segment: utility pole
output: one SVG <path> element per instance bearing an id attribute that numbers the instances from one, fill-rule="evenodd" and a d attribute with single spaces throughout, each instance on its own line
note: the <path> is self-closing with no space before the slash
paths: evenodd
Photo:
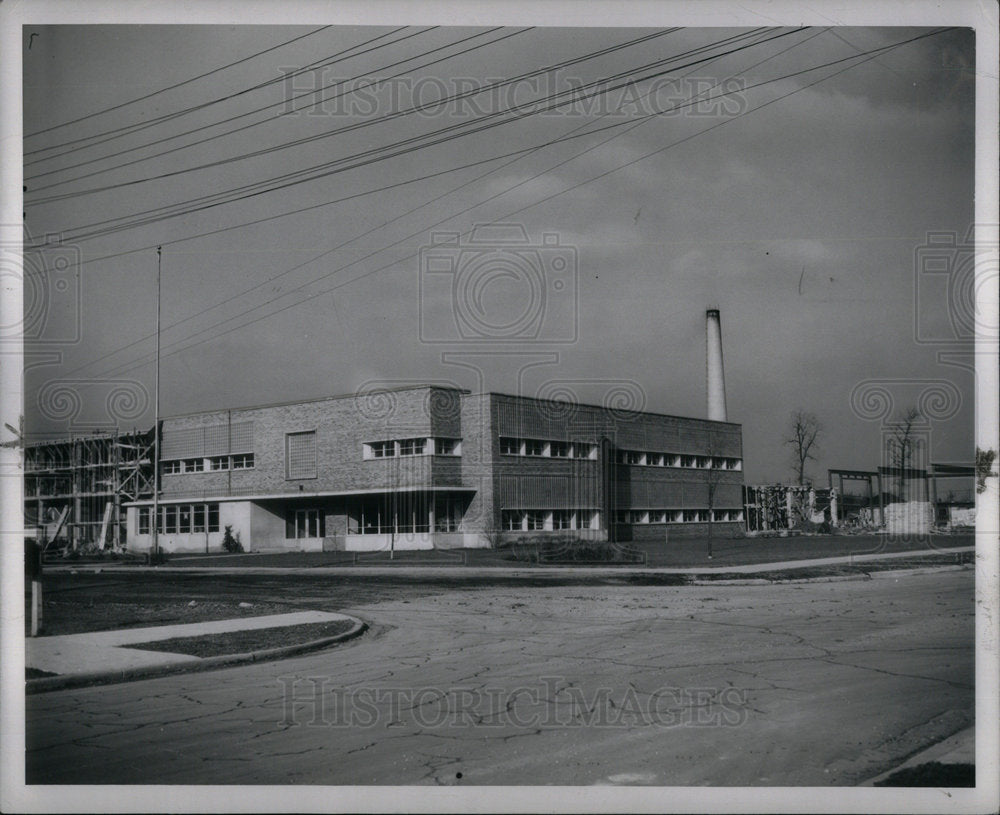
<path id="1" fill-rule="evenodd" d="M 153 458 L 154 480 L 153 512 L 151 521 L 152 543 L 151 551 L 154 559 L 158 554 L 159 544 L 158 538 L 159 516 L 159 474 L 160 440 L 159 415 L 160 401 L 159 393 L 160 387 L 160 314 L 162 247 L 157 246 L 157 252 L 156 333 L 154 401 L 154 451 Z"/>

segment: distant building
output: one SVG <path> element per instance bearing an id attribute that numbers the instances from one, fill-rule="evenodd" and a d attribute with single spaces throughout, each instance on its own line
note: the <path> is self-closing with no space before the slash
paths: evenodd
<path id="1" fill-rule="evenodd" d="M 711 517 L 718 535 L 739 533 L 743 527 L 742 429 L 738 424 L 491 393 L 475 393 L 434 385 L 299 402 L 203 412 L 165 419 L 161 427 L 159 523 L 159 544 L 165 551 L 219 551 L 227 525 L 249 551 L 417 549 L 439 547 L 483 547 L 522 537 L 569 535 L 592 539 L 665 540 L 667 535 L 705 534 Z M 152 546 L 152 499 L 141 499 L 128 505 L 127 537 L 130 548 L 144 550 Z"/>

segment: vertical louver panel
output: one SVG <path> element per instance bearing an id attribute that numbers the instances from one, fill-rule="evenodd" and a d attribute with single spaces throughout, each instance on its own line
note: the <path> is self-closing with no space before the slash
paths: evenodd
<path id="1" fill-rule="evenodd" d="M 229 453 L 229 449 L 228 429 L 226 425 L 213 425 L 204 428 L 204 455 L 209 456 L 225 455 Z"/>
<path id="2" fill-rule="evenodd" d="M 160 457 L 165 459 L 195 457 L 204 455 L 203 448 L 203 439 L 202 428 L 193 428 L 191 429 L 175 429 L 165 430 L 162 436 Z"/>
<path id="3" fill-rule="evenodd" d="M 249 421 L 232 424 L 230 430 L 231 444 L 230 453 L 247 453 L 254 452 L 253 443 L 253 423 Z"/>

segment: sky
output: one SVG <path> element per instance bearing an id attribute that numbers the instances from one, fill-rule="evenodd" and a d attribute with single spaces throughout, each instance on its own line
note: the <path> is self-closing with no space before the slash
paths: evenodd
<path id="1" fill-rule="evenodd" d="M 23 27 L 24 240 L 43 247 L 25 257 L 25 426 L 30 441 L 114 424 L 152 426 L 158 260 L 160 264 L 161 414 L 294 400 L 423 382 L 528 395 L 555 395 L 682 416 L 705 417 L 705 309 L 720 308 L 729 417 L 743 426 L 746 482 L 790 480 L 789 418 L 796 409 L 814 413 L 824 428 L 808 474 L 825 485 L 827 468 L 874 469 L 892 418 L 912 405 L 924 408 L 931 461 L 968 463 L 973 457 L 973 375 L 968 366 L 967 289 L 952 287 L 930 257 L 961 273 L 970 261 L 966 233 L 974 221 L 975 45 L 972 30 L 904 27 L 714 28 L 554 28 L 403 25 L 388 26 L 39 25 Z M 599 96 L 527 115 L 538 99 L 610 77 Z M 290 176 L 284 190 L 248 186 L 313 168 L 322 177 Z M 499 88 L 432 107 L 431 101 L 494 83 Z M 498 83 L 564 62 L 572 63 L 504 86 Z M 315 70 L 300 70 L 339 55 L 351 57 Z M 452 139 L 425 147 L 443 127 Z M 244 197 L 231 202 L 225 193 L 246 186 Z"/>

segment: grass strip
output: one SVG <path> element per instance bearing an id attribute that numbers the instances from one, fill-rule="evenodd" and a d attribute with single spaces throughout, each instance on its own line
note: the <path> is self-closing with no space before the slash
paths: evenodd
<path id="1" fill-rule="evenodd" d="M 198 636 L 182 637 L 136 644 L 130 644 L 126 647 L 133 649 L 183 654 L 202 658 L 252 652 L 300 644 L 339 635 L 351 629 L 355 623 L 350 620 L 335 620 L 326 622 L 243 630 Z"/>

